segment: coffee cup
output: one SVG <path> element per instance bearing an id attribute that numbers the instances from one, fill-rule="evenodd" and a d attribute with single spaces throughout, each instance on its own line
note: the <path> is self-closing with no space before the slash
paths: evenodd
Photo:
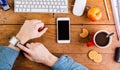
<path id="1" fill-rule="evenodd" d="M 108 32 L 104 30 L 99 30 L 101 31 L 97 31 L 92 38 L 92 41 L 88 43 L 87 42 L 87 46 L 89 46 L 89 47 L 94 45 L 98 47 L 99 48 L 105 48 L 109 47 L 112 41 L 112 36 L 107 37 L 108 34 L 109 36 L 109 32 Z"/>

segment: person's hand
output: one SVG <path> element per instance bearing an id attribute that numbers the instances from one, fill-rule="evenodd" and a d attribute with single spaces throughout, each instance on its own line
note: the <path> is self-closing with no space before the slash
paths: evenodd
<path id="1" fill-rule="evenodd" d="M 46 32 L 48 28 L 45 28 L 44 27 L 44 23 L 42 21 L 38 20 L 26 20 L 25 22 L 16 36 L 21 42 L 23 44 L 27 42 L 28 40 L 40 37 Z M 39 32 L 38 30 L 43 28 L 45 29 L 43 29 L 43 30 Z"/>
<path id="2" fill-rule="evenodd" d="M 26 20 L 25 22 L 16 36 L 19 40 L 20 40 L 21 44 L 25 44 L 28 40 L 40 37 L 46 32 L 48 28 L 44 28 L 44 23 L 39 20 Z M 7 46 L 15 50 L 20 51 L 20 49 L 10 44 L 11 45 Z"/>
<path id="3" fill-rule="evenodd" d="M 39 43 L 30 43 L 32 44 L 27 44 L 26 47 L 20 44 L 16 45 L 21 49 L 26 53 L 24 53 L 25 57 L 32 61 L 39 63 L 42 63 L 51 67 L 55 64 L 58 59 L 57 57 L 50 53 L 47 49 L 48 48 L 45 48 L 43 44 Z"/>

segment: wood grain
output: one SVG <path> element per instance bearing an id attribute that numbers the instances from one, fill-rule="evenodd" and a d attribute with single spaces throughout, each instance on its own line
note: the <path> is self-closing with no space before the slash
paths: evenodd
<path id="1" fill-rule="evenodd" d="M 120 64 L 115 62 L 114 60 L 114 56 L 115 48 L 118 47 L 119 47 L 120 43 L 117 38 L 117 36 L 114 23 L 110 1 L 111 0 L 107 0 L 108 7 L 110 14 L 111 19 L 112 20 L 108 21 L 107 17 L 103 0 L 87 0 L 87 5 L 85 6 L 95 7 L 99 7 L 101 10 L 103 14 L 103 15 L 102 19 L 98 22 L 91 22 L 87 17 L 86 13 L 84 13 L 84 15 L 80 17 L 74 16 L 72 13 L 73 6 L 74 4 L 74 0 L 68 0 L 69 2 L 69 13 L 67 14 L 59 14 L 41 13 L 14 13 L 14 4 L 13 0 L 8 0 L 9 6 L 10 4 L 11 9 L 7 11 L 3 11 L 1 6 L 0 9 L 0 45 L 4 45 L 5 46 L 9 44 L 8 42 L 11 37 L 16 35 L 21 27 L 25 20 L 34 19 L 38 19 L 43 21 L 49 29 L 48 30 L 41 38 L 33 39 L 35 40 L 30 40 L 29 43 L 32 42 L 40 42 L 44 44 L 48 49 L 48 50 L 54 54 L 59 57 L 60 56 L 64 54 L 68 55 L 74 59 L 76 61 L 86 66 L 91 70 L 119 70 L 120 68 Z M 56 18 L 58 18 L 59 17 L 70 17 L 71 27 L 71 43 L 69 44 L 60 44 L 56 43 Z M 88 47 L 86 46 L 87 42 L 91 41 L 91 36 L 96 32 L 100 30 L 105 30 L 109 32 L 114 32 L 115 34 L 113 37 L 112 43 L 111 44 L 109 48 L 103 49 L 97 48 L 96 46 L 90 47 Z M 13 70 L 28 70 L 26 69 L 33 70 L 51 70 L 51 68 L 44 65 L 35 63 L 28 60 L 22 55 L 22 52 L 19 57 L 17 59 L 13 67 Z M 95 63 L 92 61 L 87 57 L 87 53 L 93 49 L 97 51 L 101 54 L 102 54 L 103 60 L 101 63 Z M 88 37 L 84 39 L 80 38 L 79 34 L 82 32 L 82 28 L 86 28 L 88 29 L 90 33 Z"/>
<path id="2" fill-rule="evenodd" d="M 42 42 L 51 52 L 56 53 L 86 53 L 91 49 L 95 49 L 100 52 L 103 53 L 111 53 L 115 52 L 113 51 L 119 44 L 120 46 L 119 40 L 118 42 L 116 32 L 115 30 L 115 26 L 113 25 L 71 25 L 71 43 L 69 44 L 60 44 L 56 43 L 56 25 L 46 25 L 47 28 L 48 26 L 48 31 L 40 38 L 29 41 L 32 42 Z M 94 46 L 95 47 L 90 47 L 89 49 L 86 45 L 88 41 L 89 43 L 91 40 L 91 36 L 96 32 L 100 30 L 105 30 L 109 32 L 115 32 L 115 35 L 113 37 L 113 41 L 109 48 L 104 49 L 100 49 Z M 20 27 L 20 25 L 3 25 L 1 26 L 0 27 L 0 45 L 7 45 L 10 37 L 14 36 L 19 31 Z M 87 28 L 89 30 L 90 34 L 86 39 L 84 39 L 80 38 L 79 34 L 81 33 L 82 29 L 83 28 Z"/>

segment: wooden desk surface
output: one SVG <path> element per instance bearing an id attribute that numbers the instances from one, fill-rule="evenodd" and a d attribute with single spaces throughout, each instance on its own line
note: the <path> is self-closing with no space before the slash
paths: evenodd
<path id="1" fill-rule="evenodd" d="M 98 22 L 92 22 L 84 15 L 81 17 L 74 16 L 72 13 L 72 5 L 74 4 L 74 0 L 69 0 L 69 13 L 67 14 L 49 14 L 41 13 L 43 14 L 38 13 L 34 14 L 28 13 L 20 14 L 22 13 L 14 13 L 13 10 L 13 4 L 14 6 L 13 0 L 8 0 L 11 7 L 11 10 L 5 12 L 0 8 L 0 45 L 8 45 L 8 42 L 10 38 L 18 32 L 21 26 L 26 19 L 39 19 L 43 21 L 49 29 L 48 29 L 47 33 L 40 38 L 32 40 L 30 41 L 33 42 L 42 42 L 49 50 L 51 52 L 57 56 L 59 56 L 63 54 L 66 54 L 70 56 L 76 61 L 86 66 L 91 70 L 120 70 L 120 64 L 115 62 L 114 61 L 114 56 L 115 48 L 120 46 L 120 42 L 118 41 L 114 23 L 111 7 L 110 2 L 110 0 L 107 0 L 109 10 L 111 19 L 112 20 L 108 21 L 103 0 L 87 0 L 87 6 L 94 7 L 98 7 L 102 9 L 103 15 L 102 20 Z M 82 28 L 86 28 L 90 31 L 90 35 L 91 35 L 95 33 L 96 31 L 101 30 L 106 30 L 110 32 L 115 32 L 115 34 L 113 37 L 113 41 L 109 48 L 104 49 L 100 49 L 94 46 L 94 47 L 87 48 L 86 43 L 90 41 L 90 36 L 89 37 L 85 39 L 81 39 L 79 36 L 80 33 Z M 57 44 L 56 41 L 56 23 L 55 21 L 57 17 L 66 17 L 66 16 L 71 18 L 71 43 L 69 44 Z M 21 54 L 20 55 L 17 59 L 14 65 L 13 70 L 28 70 L 26 69 L 33 70 L 50 70 L 52 69 L 44 65 L 35 63 L 28 60 Z M 92 50 L 93 49 L 97 51 L 102 54 L 103 58 L 103 61 L 100 63 L 95 63 L 88 58 L 87 55 L 88 51 Z"/>

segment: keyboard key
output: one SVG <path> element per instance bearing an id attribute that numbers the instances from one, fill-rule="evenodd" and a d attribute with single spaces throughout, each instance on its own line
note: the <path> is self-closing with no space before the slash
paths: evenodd
<path id="1" fill-rule="evenodd" d="M 47 10 L 48 9 L 48 5 L 46 5 Z"/>
<path id="2" fill-rule="evenodd" d="M 55 10 L 54 8 L 54 13 L 57 12 L 56 8 Z"/>
<path id="3" fill-rule="evenodd" d="M 53 8 L 55 8 L 57 7 L 53 5 Z"/>
<path id="4" fill-rule="evenodd" d="M 25 4 L 25 2 L 22 2 L 22 4 Z"/>
<path id="5" fill-rule="evenodd" d="M 48 9 L 31 9 L 31 12 L 48 12 Z"/>
<path id="6" fill-rule="evenodd" d="M 30 6 L 32 3 L 33 2 L 29 2 Z"/>
<path id="7" fill-rule="evenodd" d="M 67 8 L 67 6 L 60 6 L 60 8 Z"/>
<path id="8" fill-rule="evenodd" d="M 29 12 L 30 10 L 31 9 L 26 9 L 26 12 Z"/>
<path id="9" fill-rule="evenodd" d="M 19 8 L 19 5 L 14 6 L 17 8 Z"/>
<path id="10" fill-rule="evenodd" d="M 20 8 L 23 8 L 23 5 L 20 5 Z"/>
<path id="11" fill-rule="evenodd" d="M 31 8 L 34 8 L 33 4 L 32 6 L 31 4 Z"/>
<path id="12" fill-rule="evenodd" d="M 21 4 L 21 2 L 19 1 L 15 1 L 16 4 Z"/>
<path id="13" fill-rule="evenodd" d="M 41 8 L 41 5 L 39 5 L 38 8 Z"/>
<path id="14" fill-rule="evenodd" d="M 52 11 L 53 13 L 53 9 L 49 9 L 50 14 Z"/>
<path id="15" fill-rule="evenodd" d="M 37 5 L 35 5 L 35 8 L 37 8 Z"/>
<path id="16" fill-rule="evenodd" d="M 15 12 L 19 12 L 19 9 L 17 8 L 16 7 Z"/>
<path id="17" fill-rule="evenodd" d="M 19 11 L 22 12 L 22 9 L 19 8 Z"/>
<path id="18" fill-rule="evenodd" d="M 26 9 L 23 8 L 23 12 L 26 12 Z"/>
<path id="19" fill-rule="evenodd" d="M 24 8 L 27 8 L 27 5 L 24 5 Z"/>
<path id="20" fill-rule="evenodd" d="M 28 5 L 27 8 L 30 8 L 30 5 Z"/>

